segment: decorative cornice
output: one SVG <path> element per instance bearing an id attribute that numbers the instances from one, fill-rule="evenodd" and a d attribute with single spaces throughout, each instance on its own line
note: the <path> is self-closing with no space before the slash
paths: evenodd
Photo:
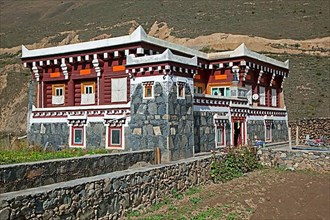
<path id="1" fill-rule="evenodd" d="M 200 51 L 196 50 L 183 46 L 179 45 L 147 35 L 140 25 L 132 34 L 124 36 L 119 37 L 100 40 L 86 42 L 73 44 L 54 47 L 45 48 L 32 50 L 28 50 L 23 44 L 22 47 L 22 59 L 32 58 L 46 56 L 64 54 L 75 52 L 85 51 L 108 47 L 123 45 L 128 44 L 144 42 L 156 45 L 162 47 L 167 48 L 171 50 L 180 52 L 191 56 L 195 56 L 207 60 L 216 60 L 239 57 L 248 57 L 286 69 L 289 69 L 289 61 L 282 62 L 268 57 L 264 55 L 251 51 L 246 47 L 244 43 L 232 51 L 220 52 L 207 54 Z"/>

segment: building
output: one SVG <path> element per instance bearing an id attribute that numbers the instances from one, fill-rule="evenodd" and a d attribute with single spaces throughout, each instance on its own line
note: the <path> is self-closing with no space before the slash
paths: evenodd
<path id="1" fill-rule="evenodd" d="M 149 36 L 145 32 L 142 27 L 138 27 L 132 34 L 120 37 L 41 49 L 29 50 L 22 45 L 22 63 L 31 70 L 34 81 L 30 84 L 30 100 L 28 116 L 28 137 L 30 142 L 44 146 L 47 142 L 53 145 L 83 148 L 104 148 L 122 150 L 135 150 L 161 147 L 163 160 L 174 160 L 190 157 L 199 152 L 206 152 L 219 147 L 245 145 L 257 139 L 273 143 L 286 141 L 288 137 L 287 115 L 283 93 L 283 83 L 289 72 L 289 63 L 279 61 L 251 51 L 243 44 L 231 52 L 205 53 Z"/>

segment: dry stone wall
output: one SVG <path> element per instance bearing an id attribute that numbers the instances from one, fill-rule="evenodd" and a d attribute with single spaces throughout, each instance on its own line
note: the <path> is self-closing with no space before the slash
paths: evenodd
<path id="1" fill-rule="evenodd" d="M 297 151 L 275 150 L 260 150 L 260 160 L 262 164 L 271 167 L 281 167 L 293 170 L 311 170 L 319 172 L 330 172 L 330 152 L 312 151 L 300 151 L 302 150 Z"/>
<path id="2" fill-rule="evenodd" d="M 298 125 L 299 137 L 299 143 L 302 144 L 305 142 L 306 136 L 307 134 L 312 139 L 320 138 L 321 137 L 325 137 L 330 140 L 330 118 L 316 118 L 314 119 L 304 119 L 296 121 L 291 121 L 289 122 L 289 126 L 291 129 L 291 133 L 292 141 L 296 141 L 296 129 Z"/>
<path id="3" fill-rule="evenodd" d="M 202 156 L 204 157 L 191 158 L 181 161 L 173 162 L 169 164 L 156 165 L 131 169 L 97 176 L 73 180 L 63 183 L 54 184 L 42 187 L 15 192 L 11 192 L 0 195 L 0 211 L 1 219 L 76 219 L 118 219 L 127 211 L 156 203 L 165 196 L 172 194 L 173 190 L 182 191 L 192 186 L 206 183 L 211 180 L 209 173 L 211 160 L 211 156 Z"/>
<path id="4" fill-rule="evenodd" d="M 154 150 L 142 150 L 142 151 L 97 155 L 88 156 L 66 159 L 59 159 L 39 162 L 5 165 L 0 166 L 0 193 L 20 190 L 42 186 L 75 179 L 103 174 L 126 169 L 139 162 L 153 163 L 154 159 Z"/>

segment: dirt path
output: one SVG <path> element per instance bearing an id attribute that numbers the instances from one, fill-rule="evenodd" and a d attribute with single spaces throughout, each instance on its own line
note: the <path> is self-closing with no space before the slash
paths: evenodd
<path id="1" fill-rule="evenodd" d="M 248 174 L 247 176 L 239 178 L 223 184 L 213 184 L 202 187 L 189 190 L 183 195 L 174 195 L 174 198 L 168 199 L 160 205 L 152 207 L 145 213 L 141 215 L 136 213 L 135 217 L 130 217 L 127 219 L 228 219 L 226 220 L 243 219 L 263 220 L 272 219 L 297 219 L 301 220 L 330 219 L 330 176 L 326 174 L 319 174 L 308 172 L 296 172 L 272 170 L 261 170 Z"/>

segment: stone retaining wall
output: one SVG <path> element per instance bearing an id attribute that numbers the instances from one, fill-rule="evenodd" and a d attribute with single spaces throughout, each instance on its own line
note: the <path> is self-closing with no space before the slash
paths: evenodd
<path id="1" fill-rule="evenodd" d="M 262 150 L 258 153 L 260 153 L 260 160 L 262 164 L 271 167 L 282 167 L 294 170 L 311 170 L 319 172 L 330 172 L 330 152 L 310 151 L 296 151 L 274 150 Z"/>
<path id="2" fill-rule="evenodd" d="M 294 121 L 289 121 L 289 126 L 291 129 L 292 142 L 296 140 L 296 128 L 298 125 L 299 137 L 299 143 L 301 144 L 305 143 L 306 135 L 309 135 L 310 139 L 316 139 L 321 137 L 321 136 L 325 137 L 330 138 L 330 118 L 316 118 L 314 119 L 305 119 Z"/>
<path id="3" fill-rule="evenodd" d="M 144 150 L 142 151 L 138 151 L 121 153 L 98 155 L 87 156 L 65 159 L 60 159 L 28 163 L 5 165 L 0 166 L 0 193 L 20 190 L 66 181 L 84 177 L 87 177 L 126 169 L 138 162 L 154 163 L 154 150 Z"/>
<path id="4" fill-rule="evenodd" d="M 209 173 L 211 158 L 210 156 L 203 156 L 170 163 L 170 164 L 155 165 L 147 167 L 137 168 L 91 177 L 74 180 L 63 183 L 54 184 L 42 187 L 15 192 L 7 193 L 0 195 L 0 213 L 1 219 L 28 219 L 32 218 L 45 219 L 113 219 L 117 219 L 123 215 L 126 211 L 154 204 L 166 195 L 172 194 L 173 190 L 182 191 L 192 186 L 203 184 L 211 180 Z"/>

